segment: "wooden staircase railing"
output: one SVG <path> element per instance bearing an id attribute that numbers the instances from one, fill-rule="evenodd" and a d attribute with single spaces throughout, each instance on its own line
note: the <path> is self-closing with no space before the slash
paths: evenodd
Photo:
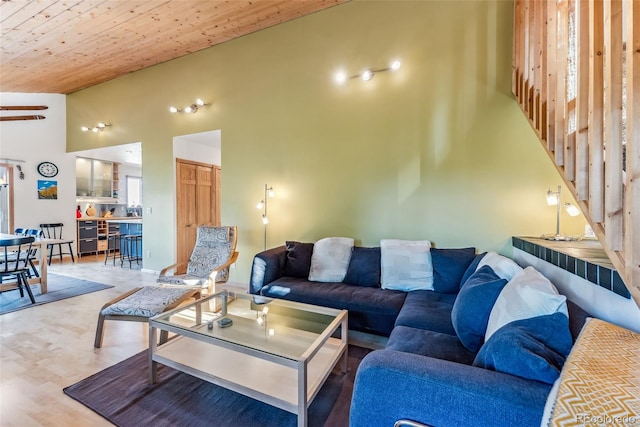
<path id="1" fill-rule="evenodd" d="M 636 302 L 640 307 L 640 0 L 514 0 L 513 76 L 513 93 L 568 188 L 578 202 L 583 213 Z"/>

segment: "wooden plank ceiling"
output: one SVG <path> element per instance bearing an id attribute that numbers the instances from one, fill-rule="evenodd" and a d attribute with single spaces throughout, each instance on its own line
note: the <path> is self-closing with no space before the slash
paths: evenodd
<path id="1" fill-rule="evenodd" d="M 163 62 L 347 1 L 342 0 L 82 0 L 2 0 L 0 7 L 0 92 L 56 93 L 66 94 Z"/>

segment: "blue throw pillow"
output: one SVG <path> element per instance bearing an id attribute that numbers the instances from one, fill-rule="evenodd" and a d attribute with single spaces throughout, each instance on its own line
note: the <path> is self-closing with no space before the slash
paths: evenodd
<path id="1" fill-rule="evenodd" d="M 352 252 L 346 275 L 343 282 L 348 284 L 366 287 L 380 287 L 381 261 L 381 252 L 380 247 L 374 247 L 370 248 L 354 246 Z"/>
<path id="2" fill-rule="evenodd" d="M 302 278 L 307 278 L 309 274 L 314 244 L 312 243 L 304 243 L 293 241 L 286 241 L 285 245 L 286 249 L 286 260 L 284 268 L 284 275 L 286 276 Z"/>
<path id="3" fill-rule="evenodd" d="M 503 288 L 507 284 L 507 280 L 499 278 L 490 266 L 485 265 L 472 274 L 462 287 L 454 303 L 451 315 L 452 324 L 461 343 L 470 351 L 477 352 L 483 344 L 490 313 L 494 304 Z"/>
<path id="4" fill-rule="evenodd" d="M 497 330 L 483 346 L 473 362 L 473 366 L 497 371 L 528 379 L 539 381 L 552 385 L 559 376 L 567 356 L 571 350 L 573 343 L 567 316 L 561 313 L 554 314 L 519 320 L 510 323 Z"/>
<path id="5" fill-rule="evenodd" d="M 487 253 L 488 252 L 484 252 L 482 253 L 475 256 L 475 257 L 464 273 L 461 279 L 460 284 L 460 288 L 463 288 L 462 287 L 468 279 L 476 270 L 478 266 L 478 265 L 482 259 Z"/>
<path id="6" fill-rule="evenodd" d="M 432 261 L 434 282 L 433 280 L 434 291 L 442 293 L 458 293 L 461 285 L 461 280 L 466 270 L 474 259 L 476 250 L 473 246 L 469 248 L 455 249 L 445 249 L 431 248 L 430 250 Z"/>

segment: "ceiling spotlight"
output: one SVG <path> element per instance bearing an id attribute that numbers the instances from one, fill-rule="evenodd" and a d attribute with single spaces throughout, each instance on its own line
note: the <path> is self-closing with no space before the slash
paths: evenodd
<path id="1" fill-rule="evenodd" d="M 208 104 L 201 98 L 197 98 L 194 103 L 191 104 L 181 109 L 174 106 L 170 106 L 169 109 L 170 113 L 181 113 L 183 112 L 188 114 L 192 113 L 196 113 L 200 107 L 206 106 L 210 104 Z"/>
<path id="2" fill-rule="evenodd" d="M 362 74 L 361 76 L 362 80 L 367 81 L 371 80 L 373 78 L 374 74 L 375 73 L 371 70 L 365 70 Z"/>
<path id="3" fill-rule="evenodd" d="M 91 131 L 95 133 L 101 132 L 107 127 L 111 126 L 110 124 L 106 124 L 102 122 L 100 122 L 96 124 L 97 125 L 92 127 L 82 126 L 81 129 L 84 133 L 85 132 Z"/>
<path id="4" fill-rule="evenodd" d="M 345 72 L 344 71 L 340 71 L 335 75 L 335 79 L 338 84 L 342 84 L 346 82 L 347 78 L 347 76 Z"/>
<path id="5" fill-rule="evenodd" d="M 400 60 L 394 60 L 385 68 L 374 69 L 372 68 L 364 70 L 361 74 L 349 75 L 346 72 L 342 71 L 337 72 L 334 76 L 335 82 L 338 84 L 344 84 L 348 80 L 354 79 L 358 78 L 364 81 L 368 81 L 372 79 L 376 73 L 388 71 L 393 71 L 398 70 L 401 66 Z"/>

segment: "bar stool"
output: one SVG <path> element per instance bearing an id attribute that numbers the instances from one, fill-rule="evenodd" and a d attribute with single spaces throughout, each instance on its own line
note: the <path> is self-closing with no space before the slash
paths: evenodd
<path id="1" fill-rule="evenodd" d="M 141 255 L 140 255 L 142 240 L 142 235 L 125 235 L 121 237 L 123 243 L 122 247 L 123 251 L 121 255 L 121 268 L 125 261 L 129 261 L 129 267 L 132 268 L 132 263 L 134 260 L 138 266 L 141 259 Z"/>
<path id="2" fill-rule="evenodd" d="M 115 266 L 116 257 L 122 257 L 122 254 L 120 253 L 121 245 L 121 237 L 120 233 L 116 232 L 107 236 L 107 248 L 105 252 L 105 259 L 104 263 L 106 264 L 110 257 L 113 259 L 113 265 Z"/>

